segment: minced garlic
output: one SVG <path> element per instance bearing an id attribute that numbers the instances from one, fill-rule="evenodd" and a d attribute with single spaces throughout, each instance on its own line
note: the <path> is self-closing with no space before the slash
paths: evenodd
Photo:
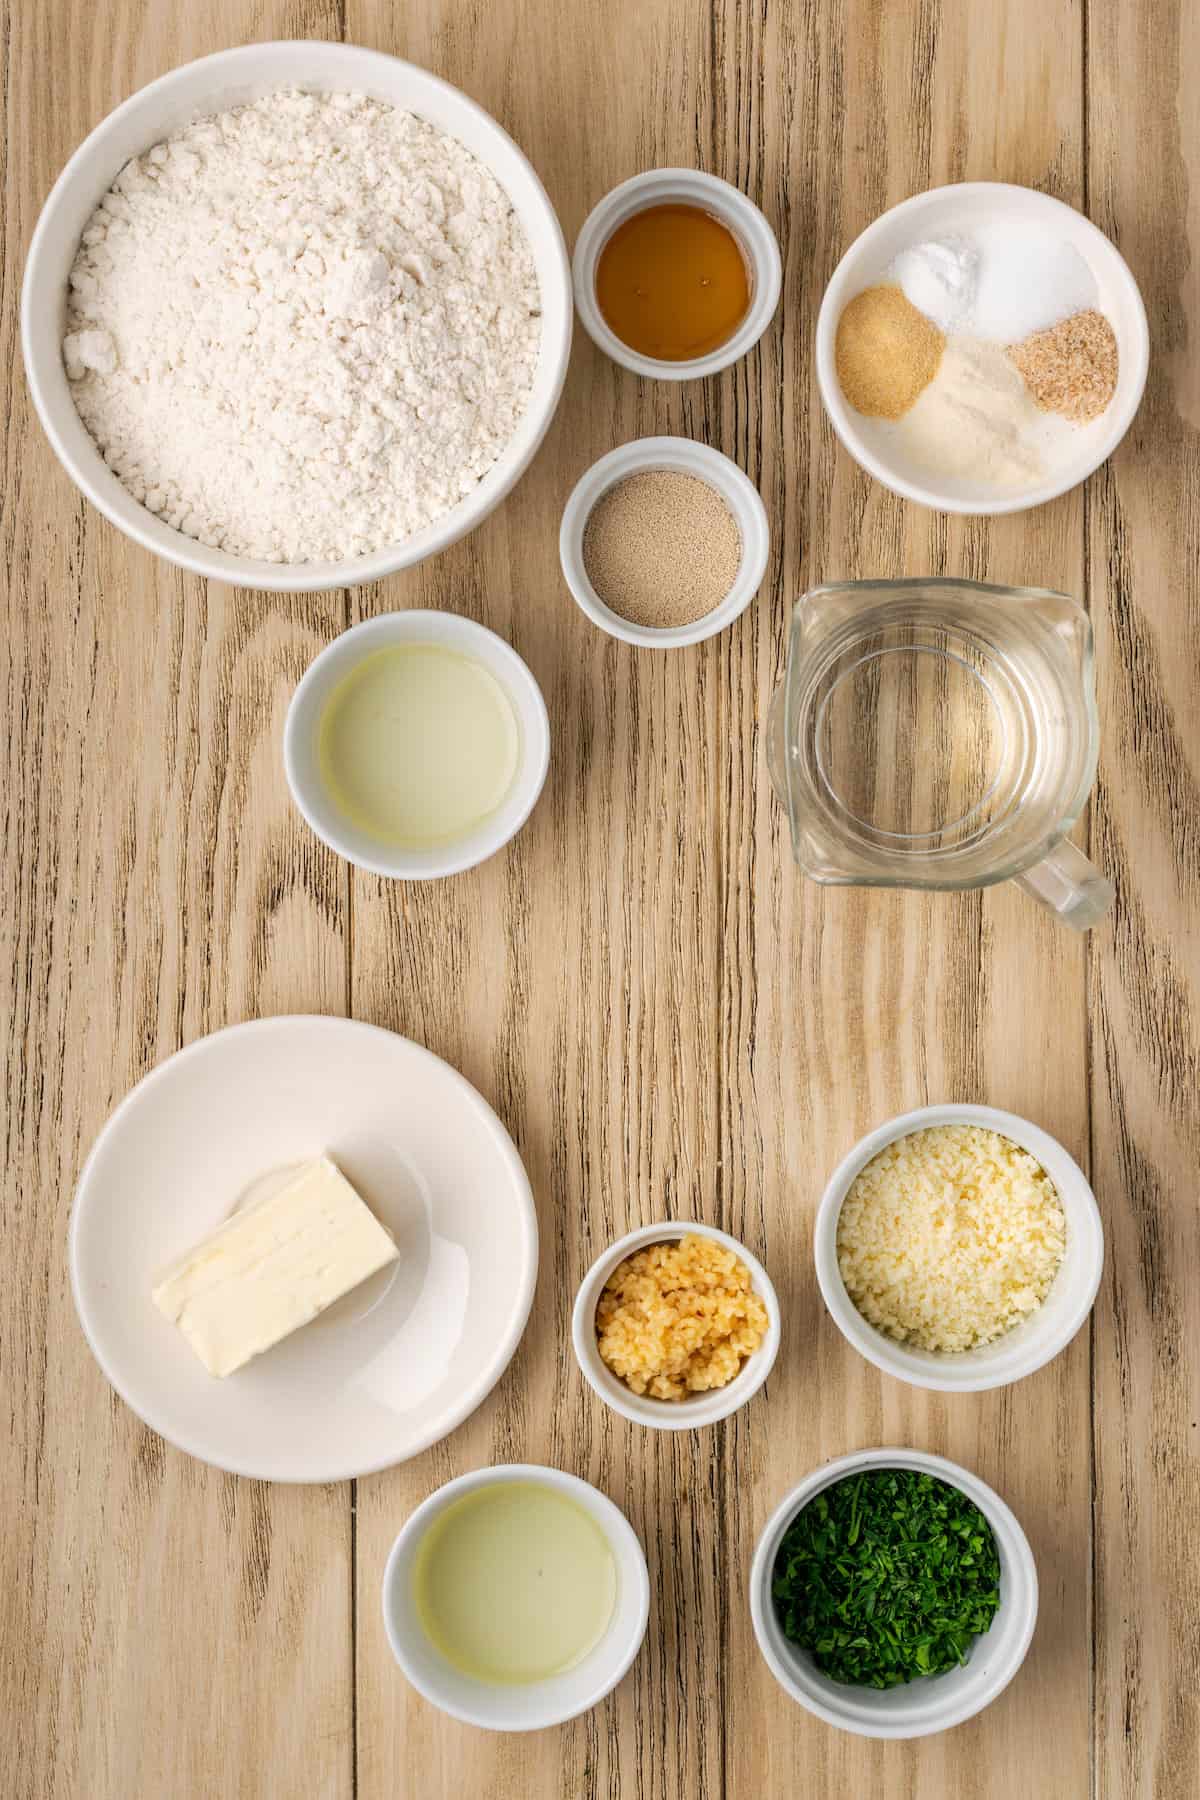
<path id="1" fill-rule="evenodd" d="M 652 1244 L 624 1259 L 606 1282 L 596 1309 L 598 1350 L 605 1363 L 636 1395 L 665 1400 L 682 1400 L 688 1395 L 723 1387 L 738 1374 L 744 1360 L 759 1347 L 768 1327 L 767 1307 L 753 1290 L 748 1269 L 731 1251 L 709 1237 L 691 1233 L 678 1240 Z"/>

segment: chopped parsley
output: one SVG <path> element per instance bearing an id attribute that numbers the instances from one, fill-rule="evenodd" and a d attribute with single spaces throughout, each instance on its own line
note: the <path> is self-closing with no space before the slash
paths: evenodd
<path id="1" fill-rule="evenodd" d="M 975 1637 L 988 1631 L 999 1605 L 999 1558 L 991 1529 L 984 1515 L 962 1491 L 926 1473 L 898 1468 L 863 1471 L 819 1492 L 788 1525 L 776 1556 L 772 1587 L 775 1608 L 784 1636 L 811 1654 L 817 1668 L 834 1681 L 883 1689 L 950 1670 L 966 1661 Z"/>

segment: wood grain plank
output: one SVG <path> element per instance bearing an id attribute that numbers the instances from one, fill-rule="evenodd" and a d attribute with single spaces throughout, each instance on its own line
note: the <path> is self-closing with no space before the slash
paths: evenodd
<path id="1" fill-rule="evenodd" d="M 1196 263 L 1200 177 L 1200 102 L 1194 78 L 1200 31 L 1194 6 L 1141 2 L 1121 8 L 1089 7 L 1089 180 L 1092 215 L 1129 260 L 1148 307 L 1152 352 L 1146 399 L 1125 444 L 1094 486 L 1089 538 L 1104 735 L 1094 827 L 1096 846 L 1119 889 L 1115 924 L 1093 949 L 1094 1154 L 1110 1253 L 1095 1324 L 1096 1582 L 1097 1667 L 1095 1766 L 1102 1800 L 1174 1800 L 1195 1791 L 1200 1760 L 1200 1574 L 1192 1531 L 1200 1505 L 1200 1312 L 1195 1275 L 1200 1259 L 1200 1222 L 1195 1175 L 1200 1143 L 1200 772 L 1197 744 L 1200 531 L 1195 500 L 1200 469 L 1200 386 L 1194 340 L 1200 328 L 1200 275 Z"/>
<path id="2" fill-rule="evenodd" d="M 595 1404 L 571 1359 L 568 1314 L 586 1264 L 613 1237 L 648 1218 L 713 1216 L 717 1157 L 718 860 L 716 790 L 726 758 L 719 730 L 720 652 L 643 656 L 603 638 L 578 614 L 557 569 L 557 519 L 575 477 L 612 444 L 657 428 L 714 436 L 705 390 L 666 394 L 626 378 L 579 335 L 562 412 L 535 466 L 498 517 L 434 564 L 362 597 L 365 610 L 436 604 L 480 618 L 512 640 L 542 684 L 551 711 L 552 775 L 537 813 L 509 853 L 472 875 L 425 890 L 354 883 L 354 1012 L 408 1031 L 463 1069 L 498 1106 L 525 1156 L 537 1198 L 544 1250 L 534 1315 L 515 1364 L 493 1399 L 440 1449 L 406 1469 L 359 1484 L 359 1780 L 362 1793 L 415 1796 L 456 1785 L 477 1796 L 633 1794 L 648 1800 L 715 1800 L 722 1787 L 724 1715 L 710 1700 L 711 1646 L 722 1641 L 731 1594 L 713 1522 L 719 1493 L 711 1438 L 648 1438 Z M 406 1515 L 435 1485 L 466 1468 L 517 1457 L 569 1468 L 595 1481 L 628 1511 L 648 1550 L 654 1598 L 647 1648 L 619 1694 L 588 1717 L 560 1730 L 504 1743 L 441 1719 L 407 1690 L 389 1660 L 378 1622 L 377 1584 L 388 1545 Z M 400 16 L 351 4 L 346 31 L 436 67 L 497 115 L 534 159 L 571 238 L 601 193 L 642 165 L 694 161 L 708 136 L 710 46 L 704 17 L 683 4 L 580 10 L 560 33 L 529 7 L 495 8 L 483 23 L 471 7 L 425 4 Z"/>
<path id="3" fill-rule="evenodd" d="M 345 874 L 299 826 L 286 800 L 278 751 L 284 707 L 303 666 L 345 619 L 341 598 L 293 603 L 205 587 L 153 562 L 86 507 L 55 463 L 28 406 L 19 365 L 17 308 L 21 260 L 42 198 L 73 145 L 120 99 L 171 65 L 236 38 L 251 22 L 240 7 L 173 8 L 151 18 L 133 4 L 96 9 L 61 0 L 8 13 L 4 49 L 6 190 L 0 344 L 3 468 L 0 521 L 6 630 L 0 652 L 5 850 L 0 905 L 6 988 L 4 1271 L 0 1292 L 5 1452 L 1 1453 L 0 1715 L 5 1721 L 5 1791 L 25 1800 L 142 1795 L 341 1796 L 353 1791 L 349 1491 L 272 1488 L 211 1472 L 168 1447 L 115 1399 L 85 1349 L 68 1293 L 64 1242 L 74 1180 L 95 1133 L 127 1087 L 180 1044 L 239 1017 L 346 1006 Z M 258 8 L 255 32 L 337 29 L 336 8 Z"/>
<path id="4" fill-rule="evenodd" d="M 841 8 L 725 9 L 726 130 L 715 148 L 762 195 L 786 248 L 785 315 L 760 357 L 728 377 L 739 425 L 726 446 L 760 481 L 781 540 L 770 589 L 728 642 L 723 731 L 732 769 L 722 796 L 722 1221 L 764 1255 L 782 1289 L 786 1338 L 766 1401 L 731 1423 L 726 1436 L 727 1565 L 736 1600 L 728 1629 L 727 1795 L 788 1792 L 798 1770 L 807 1794 L 918 1793 L 1083 1796 L 1089 1787 L 1089 1448 L 1082 1425 L 1090 1402 L 1087 1335 L 1051 1368 L 1006 1393 L 966 1397 L 926 1396 L 884 1377 L 851 1352 L 824 1313 L 812 1270 L 811 1227 L 826 1176 L 863 1130 L 913 1106 L 942 1099 L 985 1100 L 1038 1120 L 1087 1161 L 1084 949 L 1009 889 L 946 898 L 816 889 L 791 868 L 785 821 L 764 776 L 762 732 L 794 598 L 813 582 L 857 576 L 950 573 L 1083 591 L 1082 512 L 1078 495 L 1017 520 L 954 520 L 900 503 L 850 464 L 824 421 L 812 371 L 813 330 L 823 287 L 844 247 L 887 205 L 942 181 L 996 177 L 1046 188 L 1077 204 L 1082 192 L 1080 19 L 1073 5 L 972 9 L 926 4 L 899 9 L 851 3 Z M 806 1470 L 843 1451 L 880 1443 L 938 1449 L 990 1479 L 1023 1519 L 1043 1575 L 1041 1622 L 1029 1662 L 1015 1686 L 984 1716 L 943 1737 L 910 1744 L 870 1744 L 830 1730 L 786 1702 L 758 1656 L 743 1599 L 755 1538 L 779 1498 Z"/>

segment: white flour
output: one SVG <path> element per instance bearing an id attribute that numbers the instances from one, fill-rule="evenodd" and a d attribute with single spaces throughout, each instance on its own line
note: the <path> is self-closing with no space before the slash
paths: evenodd
<path id="1" fill-rule="evenodd" d="M 892 428 L 914 463 L 929 471 L 1012 488 L 1036 483 L 1043 473 L 1042 459 L 1030 439 L 1036 435 L 1043 416 L 1033 401 L 1019 372 L 998 344 L 966 337 L 949 337 L 937 373 L 906 414 Z"/>
<path id="2" fill-rule="evenodd" d="M 898 454 L 913 467 L 947 480 L 1014 490 L 1035 485 L 1072 453 L 1079 427 L 1043 412 L 1034 402 L 1020 374 L 1000 344 L 955 334 L 947 338 L 938 371 L 906 413 L 897 422 L 870 421 L 880 451 L 891 460 Z"/>
<path id="3" fill-rule="evenodd" d="M 447 512 L 475 486 L 510 440 L 524 410 L 537 362 L 541 332 L 537 278 L 522 227 L 499 183 L 463 145 L 420 119 L 363 97 L 286 92 L 192 124 L 125 167 L 86 229 L 72 274 L 64 359 L 80 415 L 123 485 L 166 522 L 206 544 L 281 563 L 339 559 L 401 541 Z"/>

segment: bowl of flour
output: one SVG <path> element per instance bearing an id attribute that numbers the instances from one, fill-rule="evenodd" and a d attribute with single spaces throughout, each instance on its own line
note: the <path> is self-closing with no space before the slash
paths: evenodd
<path id="1" fill-rule="evenodd" d="M 115 525 L 151 551 L 208 579 L 282 591 L 321 590 L 372 581 L 423 560 L 470 531 L 505 497 L 530 463 L 558 406 L 571 342 L 572 298 L 566 249 L 554 210 L 531 164 L 490 115 L 446 82 L 401 60 L 353 46 L 293 41 L 232 49 L 183 66 L 138 92 L 97 127 L 68 163 L 43 208 L 26 262 L 21 333 L 30 392 L 52 446 L 77 486 Z"/>

